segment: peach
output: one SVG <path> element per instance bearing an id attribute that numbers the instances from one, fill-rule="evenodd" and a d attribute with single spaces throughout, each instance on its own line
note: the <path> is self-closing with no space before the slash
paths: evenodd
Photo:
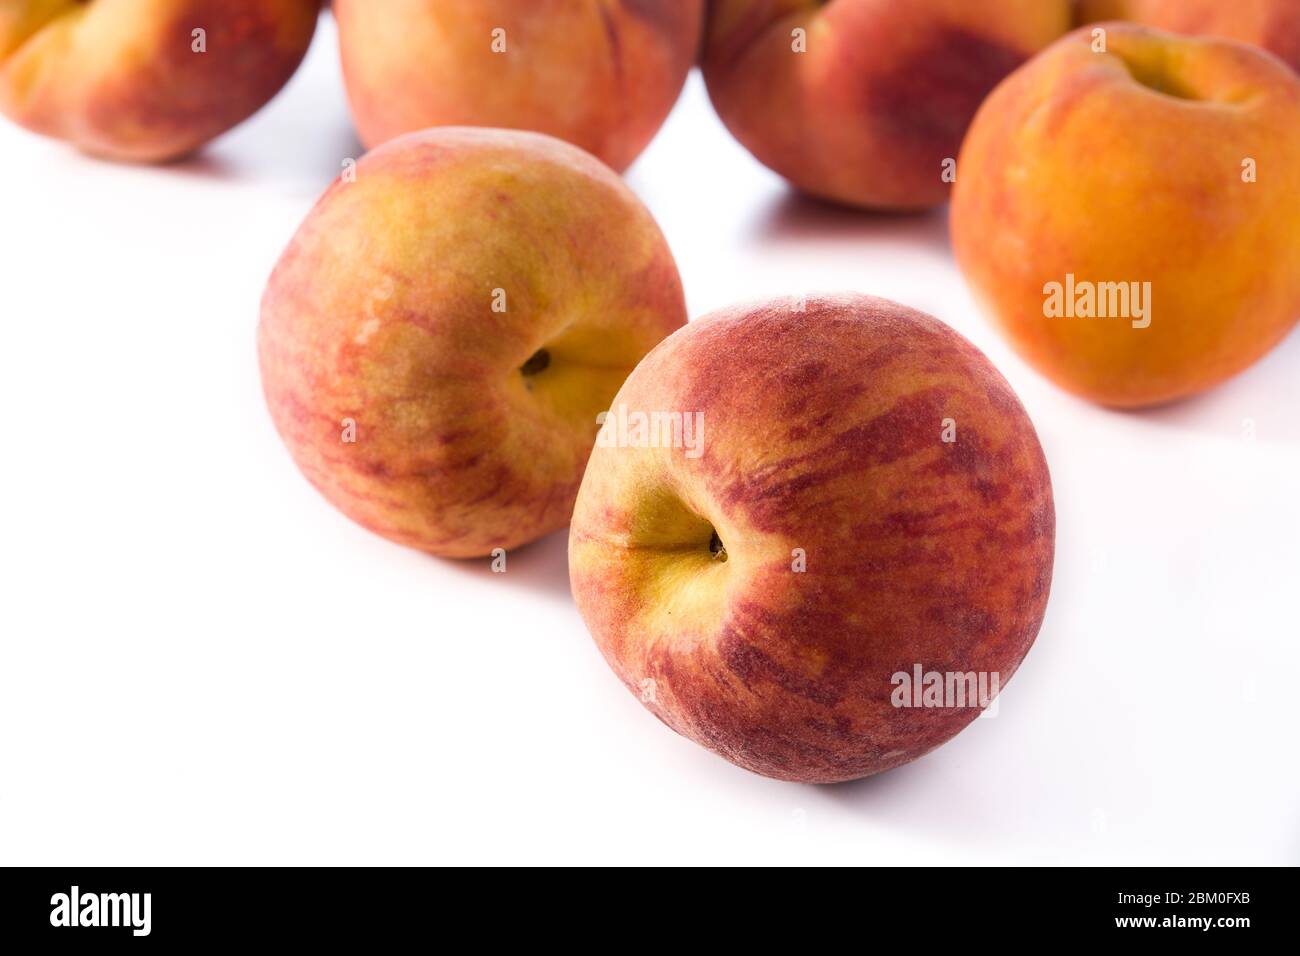
<path id="1" fill-rule="evenodd" d="M 756 158 L 805 192 L 851 206 L 916 210 L 944 203 L 950 190 L 952 168 L 965 130 L 985 95 L 1007 74 L 1070 28 L 1070 0 L 908 0 L 715 0 L 710 4 L 702 64 L 709 93 L 724 124 Z"/>
<path id="2" fill-rule="evenodd" d="M 274 423 L 303 474 L 337 507 L 360 524 L 395 541 L 441 555 L 467 557 L 513 548 L 566 525 L 597 428 L 597 419 L 638 359 L 686 320 L 682 288 L 672 256 L 653 218 L 613 171 L 577 148 L 538 133 L 447 127 L 401 137 L 364 156 L 351 182 L 342 176 L 319 200 L 274 269 L 263 299 L 258 345 L 264 390 Z"/>
<path id="3" fill-rule="evenodd" d="M 579 610 L 611 668 L 654 715 L 680 734 L 755 773 L 792 781 L 835 782 L 866 776 L 915 759 L 958 733 L 990 699 L 940 697 L 916 707 L 915 685 L 900 696 L 899 675 L 986 675 L 986 688 L 1005 686 L 1035 639 L 1048 599 L 1054 548 L 1054 510 L 1048 469 L 1033 427 L 1011 388 L 978 350 L 935 318 L 884 300 L 854 294 L 729 308 L 693 322 L 661 343 L 638 365 L 615 398 L 583 480 L 570 532 L 570 575 Z"/>
<path id="4" fill-rule="evenodd" d="M 491 126 L 532 130 L 553 135 L 584 148 L 618 170 L 626 168 L 649 143 L 673 107 L 695 58 L 702 27 L 702 0 L 482 0 L 454 2 L 439 0 L 339 0 L 334 4 L 347 89 L 359 135 L 368 147 L 405 132 L 438 125 Z"/>
<path id="5" fill-rule="evenodd" d="M 251 116 L 274 96 L 294 73 L 311 42 L 319 12 L 320 0 L 6 0 L 0 7 L 0 112 L 33 131 L 67 141 L 92 154 L 125 161 L 160 162 L 184 156 Z"/>
<path id="6" fill-rule="evenodd" d="M 1300 316 L 1300 79 L 1273 56 L 1235 42 L 1184 37 L 1113 22 L 1097 40 L 1088 26 L 1066 37 L 1004 82 L 981 108 L 962 150 L 950 226 L 956 257 L 974 291 L 1023 356 L 1058 385 L 1098 403 L 1124 408 L 1151 405 L 1195 394 L 1245 369 L 1282 339 Z"/>
<path id="7" fill-rule="evenodd" d="M 1280 57 L 1294 69 L 1300 72 L 1300 3 L 1295 0 L 1143 0 L 1080 0 L 1077 22 L 1084 23 L 1109 20 L 1125 20 L 1172 32 L 1235 40 L 1264 48 Z"/>

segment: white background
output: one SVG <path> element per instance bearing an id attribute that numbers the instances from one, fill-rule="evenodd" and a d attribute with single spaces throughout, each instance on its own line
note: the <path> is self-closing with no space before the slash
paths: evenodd
<path id="1" fill-rule="evenodd" d="M 1142 415 L 1106 412 L 1064 395 L 1015 358 L 974 306 L 947 249 L 945 215 L 897 218 L 840 211 L 798 199 L 732 141 L 711 111 L 698 76 L 628 180 L 657 216 L 679 261 L 693 317 L 742 298 L 848 289 L 883 295 L 936 314 L 982 347 L 1015 386 L 1036 423 L 1052 469 L 1058 512 L 1057 561 L 1049 611 L 1035 647 L 1001 698 L 1000 711 L 917 763 L 855 784 L 817 788 L 753 777 L 665 729 L 606 669 L 568 595 L 563 532 L 510 556 L 507 575 L 402 549 L 351 525 L 299 477 L 263 409 L 253 346 L 260 294 L 270 268 L 313 201 L 358 147 L 347 114 L 328 19 L 303 70 L 271 106 L 189 163 L 162 169 L 102 164 L 8 126 L 0 127 L 0 408 L 0 863 L 46 865 L 437 862 L 1300 863 L 1300 766 L 1296 736 L 1300 550 L 1300 332 L 1240 378 L 1196 400 Z"/>

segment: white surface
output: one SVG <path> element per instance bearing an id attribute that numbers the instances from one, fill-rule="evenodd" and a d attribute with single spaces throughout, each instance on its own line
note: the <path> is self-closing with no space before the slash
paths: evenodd
<path id="1" fill-rule="evenodd" d="M 401 549 L 347 522 L 306 485 L 281 446 L 262 404 L 253 346 L 259 296 L 275 258 L 345 157 L 356 156 L 327 20 L 304 70 L 268 109 L 185 166 L 159 169 L 105 165 L 5 125 L 0 130 L 1 391 L 5 410 L 0 478 L 0 864 L 426 863 L 441 862 L 1275 863 L 1300 861 L 1300 761 L 1296 761 L 1297 581 L 1300 577 L 1300 334 L 1237 380 L 1202 398 L 1152 414 L 1111 414 L 1066 397 L 1018 361 L 976 311 L 947 249 L 945 217 L 889 218 L 842 212 L 795 199 L 726 135 L 694 75 L 676 112 L 628 178 L 659 219 L 679 260 L 693 316 L 742 298 L 848 288 L 891 297 L 939 316 L 982 347 L 1016 387 L 1037 425 L 1054 477 L 1058 516 L 1057 562 L 1049 612 L 1035 648 L 1001 698 L 1000 712 L 911 766 L 833 789 L 797 786 L 754 777 L 669 732 L 605 668 L 568 595 L 563 533 L 512 555 L 506 575 Z"/>

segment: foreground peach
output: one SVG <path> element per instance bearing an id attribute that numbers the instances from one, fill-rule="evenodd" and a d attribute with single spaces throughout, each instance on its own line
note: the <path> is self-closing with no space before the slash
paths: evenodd
<path id="1" fill-rule="evenodd" d="M 683 293 L 673 259 L 653 219 L 615 173 L 579 149 L 538 134 L 483 129 L 445 128 L 398 138 L 362 158 L 353 181 L 338 181 L 322 197 L 285 251 L 265 290 L 258 341 L 264 390 L 274 423 L 308 480 L 350 518 L 395 541 L 441 555 L 467 557 L 515 547 L 566 525 L 596 430 L 595 420 L 637 361 L 685 320 Z"/>
<path id="2" fill-rule="evenodd" d="M 1048 469 L 1032 425 L 1010 387 L 980 352 L 940 321 L 883 299 L 843 295 L 727 309 L 691 323 L 645 357 L 615 398 L 583 481 L 570 531 L 570 580 L 581 613 L 612 669 L 658 718 L 678 732 L 752 772 L 793 781 L 834 782 L 866 776 L 915 759 L 953 736 L 980 712 L 973 699 L 960 706 L 899 706 L 897 674 L 984 674 L 1004 686 L 1036 638 L 1048 597 L 1053 558 L 1054 514 Z"/>
<path id="3" fill-rule="evenodd" d="M 1137 408 L 1199 393 L 1249 366 L 1275 345 L 1300 318 L 1300 79 L 1274 57 L 1234 42 L 1182 37 L 1110 22 L 1104 52 L 1094 52 L 1091 28 L 1083 28 L 1058 43 L 1001 85 L 982 108 L 963 147 L 950 222 L 956 256 L 971 285 L 1022 354 L 1052 381 L 1077 394 L 1110 406 Z"/>
<path id="4" fill-rule="evenodd" d="M 913 209 L 939 205 L 947 198 L 961 138 L 984 96 L 1008 73 L 1070 28 L 1070 0 L 907 0 L 715 0 L 710 5 L 702 65 L 709 93 L 726 126 L 760 161 L 812 195 L 859 207 Z"/>
<path id="5" fill-rule="evenodd" d="M 1264 48 L 1279 56 L 1295 70 L 1300 71 L 1300 3 L 1295 0 L 1080 0 L 1077 22 L 1086 23 L 1109 20 L 1126 20 L 1168 31 L 1235 40 Z"/>
<path id="6" fill-rule="evenodd" d="M 119 160 L 153 162 L 181 158 L 252 115 L 272 98 L 291 77 L 311 43 L 321 0 L 3 0 L 0 4 L 0 112 L 35 132 L 69 141 L 89 153 Z"/>
<path id="7" fill-rule="evenodd" d="M 492 126 L 542 131 L 583 147 L 616 169 L 625 169 L 653 138 L 675 102 L 695 57 L 702 26 L 702 0 L 480 0 L 448 3 L 441 0 L 336 0 L 334 5 L 348 95 L 361 140 L 371 146 L 402 133 L 437 125 Z"/>

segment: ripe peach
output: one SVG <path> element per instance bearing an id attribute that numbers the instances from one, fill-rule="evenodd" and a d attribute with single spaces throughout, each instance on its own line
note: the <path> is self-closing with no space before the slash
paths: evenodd
<path id="1" fill-rule="evenodd" d="M 1102 404 L 1134 408 L 1195 394 L 1244 369 L 1271 349 L 1300 318 L 1300 78 L 1272 56 L 1236 42 L 1171 35 L 1124 23 L 1107 23 L 1103 53 L 1086 26 L 1062 40 L 1004 82 L 981 108 L 961 153 L 950 224 L 956 257 L 976 293 L 1027 360 L 1060 386 Z"/>
<path id="2" fill-rule="evenodd" d="M 791 781 L 832 782 L 866 776 L 915 759 L 954 735 L 979 713 L 978 705 L 899 706 L 897 674 L 987 674 L 1004 686 L 1035 639 L 1045 610 L 1053 567 L 1054 513 L 1049 472 L 1033 427 L 1011 388 L 978 350 L 940 321 L 894 303 L 858 294 L 730 308 L 698 320 L 669 337 L 641 362 L 615 397 L 582 484 L 570 532 L 570 579 L 580 611 L 608 663 L 633 693 L 669 727 L 748 770 Z"/>
<path id="3" fill-rule="evenodd" d="M 650 214 L 613 171 L 577 148 L 538 133 L 449 127 L 399 137 L 361 159 L 352 182 L 341 178 L 320 199 L 277 264 L 264 295 L 258 342 L 264 390 L 274 423 L 304 475 L 347 516 L 392 540 L 441 555 L 469 557 L 519 545 L 566 525 L 602 411 L 639 358 L 686 319 L 682 289 L 672 256 Z"/>
<path id="4" fill-rule="evenodd" d="M 368 147 L 405 132 L 438 125 L 493 126 L 541 131 L 581 146 L 619 171 L 627 167 L 652 139 L 674 104 L 696 55 L 702 26 L 702 0 L 476 0 L 472 3 L 437 0 L 338 0 L 334 5 L 347 88 L 360 138 Z"/>
<path id="5" fill-rule="evenodd" d="M 964 133 L 984 96 L 1008 73 L 1070 28 L 1070 0 L 907 0 L 716 0 L 710 3 L 702 65 L 709 93 L 723 122 L 757 159 L 809 194 L 855 206 L 904 209 L 924 208 L 944 203 L 950 190 L 951 170 Z"/>
<path id="6" fill-rule="evenodd" d="M 35 132 L 66 140 L 87 152 L 118 160 L 156 162 L 182 157 L 254 114 L 290 79 L 309 46 L 319 13 L 320 0 L 8 0 L 0 5 L 0 112 Z"/>

